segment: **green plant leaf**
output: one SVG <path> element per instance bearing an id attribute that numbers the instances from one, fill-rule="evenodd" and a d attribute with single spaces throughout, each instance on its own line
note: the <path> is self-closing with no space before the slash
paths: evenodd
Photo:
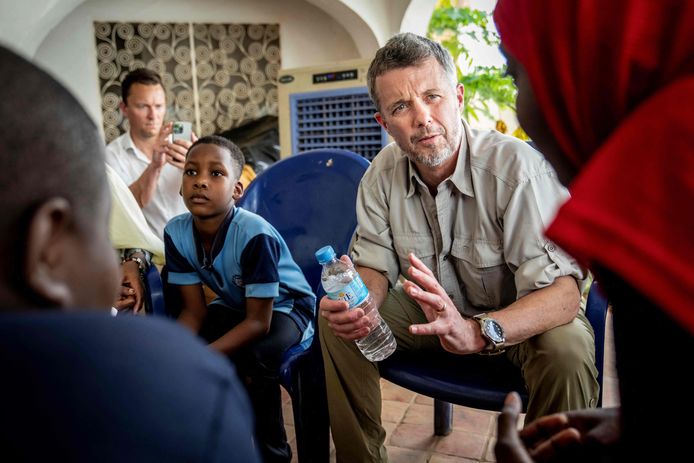
<path id="1" fill-rule="evenodd" d="M 490 27 L 491 15 L 482 10 L 476 10 L 466 7 L 455 7 L 450 0 L 440 0 L 431 18 L 427 34 L 429 38 L 439 41 L 452 55 L 456 64 L 458 80 L 465 88 L 465 101 L 463 116 L 468 120 L 472 119 L 479 120 L 479 113 L 493 119 L 497 117 L 489 106 L 492 101 L 501 109 L 507 108 L 515 111 L 516 90 L 512 79 L 505 74 L 505 67 L 487 66 L 476 66 L 465 44 L 466 40 L 471 40 L 492 46 L 500 44 L 498 34 Z M 461 58 L 467 63 L 470 71 L 464 74 L 458 64 Z"/>

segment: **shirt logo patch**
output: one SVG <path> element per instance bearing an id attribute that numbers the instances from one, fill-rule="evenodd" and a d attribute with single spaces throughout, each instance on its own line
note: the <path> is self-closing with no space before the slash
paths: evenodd
<path id="1" fill-rule="evenodd" d="M 245 285 L 241 276 L 239 275 L 234 275 L 232 279 L 233 283 L 237 286 L 240 287 L 244 287 Z"/>

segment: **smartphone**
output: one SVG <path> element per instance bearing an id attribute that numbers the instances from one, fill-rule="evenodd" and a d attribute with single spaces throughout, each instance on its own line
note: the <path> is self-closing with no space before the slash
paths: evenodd
<path id="1" fill-rule="evenodd" d="M 192 123 L 187 121 L 174 121 L 172 128 L 172 142 L 178 139 L 182 139 L 187 141 L 191 141 L 192 131 Z"/>

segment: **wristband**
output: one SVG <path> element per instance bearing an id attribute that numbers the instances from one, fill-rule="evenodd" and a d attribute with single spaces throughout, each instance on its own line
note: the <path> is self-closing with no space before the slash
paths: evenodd
<path id="1" fill-rule="evenodd" d="M 122 262 L 124 263 L 130 261 L 136 262 L 138 265 L 139 271 L 142 276 L 146 272 L 147 266 L 146 262 L 142 259 L 138 257 L 132 256 L 125 258 Z"/>
<path id="2" fill-rule="evenodd" d="M 130 257 L 136 254 L 140 254 L 148 264 L 151 262 L 152 254 L 148 251 L 144 249 L 138 248 L 126 248 L 121 251 L 122 260 L 124 261 L 125 259 Z"/>

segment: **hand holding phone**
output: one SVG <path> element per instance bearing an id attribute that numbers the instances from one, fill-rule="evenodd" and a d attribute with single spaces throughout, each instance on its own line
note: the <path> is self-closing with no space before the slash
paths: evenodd
<path id="1" fill-rule="evenodd" d="M 171 134 L 169 143 L 165 144 L 163 151 L 166 155 L 166 162 L 180 169 L 184 168 L 186 154 L 191 145 L 197 140 L 197 136 L 192 131 L 192 123 L 185 121 L 176 121 L 169 124 Z"/>

